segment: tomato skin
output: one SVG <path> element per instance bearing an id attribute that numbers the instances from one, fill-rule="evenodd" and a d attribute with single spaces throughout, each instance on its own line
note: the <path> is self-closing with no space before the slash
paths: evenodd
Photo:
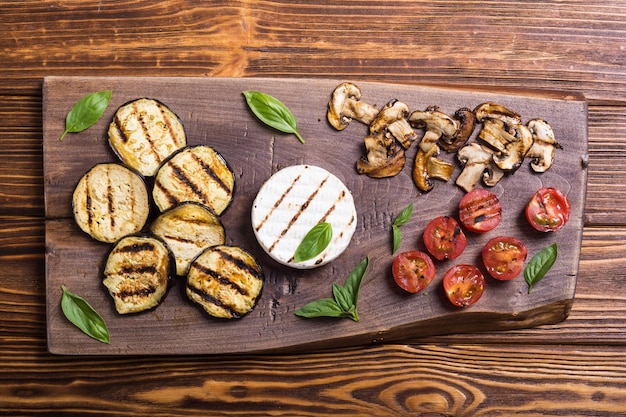
<path id="1" fill-rule="evenodd" d="M 453 259 L 461 255 L 467 244 L 465 235 L 461 229 L 457 221 L 448 216 L 441 216 L 432 220 L 426 227 L 423 234 L 424 243 L 429 253 L 437 260 L 444 260 Z"/>
<path id="2" fill-rule="evenodd" d="M 417 293 L 423 290 L 431 283 L 435 276 L 436 270 L 432 260 L 428 254 L 420 251 L 409 251 L 398 254 L 394 259 L 392 266 L 392 271 L 394 279 L 399 287 L 410 293 Z"/>
<path id="3" fill-rule="evenodd" d="M 447 297 L 452 304 L 458 307 L 464 307 L 469 306 L 477 302 L 481 297 L 484 291 L 485 284 L 485 280 L 483 275 L 478 268 L 472 265 L 464 264 L 459 264 L 449 269 L 445 274 L 443 280 L 443 286 Z"/>
<path id="4" fill-rule="evenodd" d="M 482 257 L 483 263 L 489 275 L 496 279 L 505 281 L 510 280 L 518 276 L 523 271 L 524 265 L 528 252 L 524 243 L 517 238 L 506 236 L 499 236 L 493 238 L 486 243 L 482 250 Z"/>
<path id="5" fill-rule="evenodd" d="M 556 231 L 563 227 L 569 219 L 571 209 L 571 205 L 569 199 L 562 192 L 555 188 L 551 187 L 542 187 L 532 197 L 526 206 L 525 215 L 530 225 L 537 230 L 543 232 L 551 232 Z"/>
<path id="6" fill-rule="evenodd" d="M 477 233 L 484 233 L 492 230 L 500 224 L 502 207 L 500 201 L 494 193 L 488 190 L 482 189 L 473 189 L 462 197 L 459 203 L 459 218 L 463 226 L 468 230 Z"/>

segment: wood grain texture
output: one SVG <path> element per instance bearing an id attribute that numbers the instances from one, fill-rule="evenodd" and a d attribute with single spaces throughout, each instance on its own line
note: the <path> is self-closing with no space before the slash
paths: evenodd
<path id="1" fill-rule="evenodd" d="M 626 376 L 623 351 L 626 343 L 626 251 L 626 199 L 622 198 L 626 181 L 625 1 L 621 0 L 547 1 L 400 1 L 391 6 L 379 2 L 221 1 L 163 0 L 158 2 L 25 0 L 0 2 L 0 117 L 0 357 L 0 414 L 10 416 L 161 415 L 166 416 L 370 415 L 393 416 L 615 416 L 624 415 Z M 574 303 L 567 321 L 534 329 L 434 337 L 381 346 L 327 352 L 323 354 L 257 355 L 240 358 L 207 356 L 102 358 L 60 357 L 47 354 L 45 295 L 41 87 L 44 75 L 245 76 L 348 78 L 388 82 L 559 89 L 581 92 L 589 99 L 589 172 L 581 259 Z"/>
<path id="2" fill-rule="evenodd" d="M 503 206 L 503 219 L 496 233 L 522 238 L 532 256 L 553 241 L 559 244 L 560 257 L 541 285 L 530 296 L 523 279 L 502 283 L 488 280 L 485 293 L 477 306 L 459 311 L 446 301 L 438 279 L 424 294 L 408 297 L 391 281 L 390 222 L 410 202 L 416 206 L 410 223 L 401 228 L 405 239 L 400 250 L 422 249 L 420 236 L 427 223 L 438 215 L 456 216 L 462 192 L 452 181 L 437 183 L 431 192 L 421 195 L 412 183 L 409 166 L 397 177 L 377 180 L 356 174 L 354 166 L 360 154 L 366 127 L 358 123 L 336 133 L 325 120 L 328 101 L 339 80 L 235 78 L 121 78 L 50 77 L 44 82 L 44 176 L 46 208 L 46 273 L 50 351 L 55 353 L 150 354 L 229 353 L 290 350 L 298 351 L 384 341 L 435 334 L 530 327 L 564 320 L 571 308 L 577 274 L 587 170 L 580 163 L 587 154 L 586 102 L 578 97 L 546 92 L 526 95 L 428 88 L 416 86 L 358 82 L 366 101 L 380 107 L 394 97 L 406 101 L 411 111 L 435 104 L 449 114 L 462 107 L 472 108 L 489 100 L 516 109 L 525 121 L 538 117 L 549 120 L 563 148 L 549 171 L 540 175 L 533 174 L 527 164 L 493 188 Z M 255 254 L 265 273 L 265 285 L 255 311 L 238 321 L 207 320 L 203 312 L 190 308 L 181 290 L 184 280 L 174 286 L 159 307 L 148 314 L 119 316 L 111 312 L 112 306 L 101 285 L 101 269 L 110 246 L 94 242 L 76 230 L 71 214 L 71 194 L 80 177 L 96 163 L 114 161 L 106 139 L 106 129 L 118 105 L 140 97 L 153 97 L 165 103 L 182 119 L 190 145 L 211 145 L 222 154 L 236 175 L 236 193 L 232 204 L 221 217 L 229 244 L 240 246 Z M 353 194 L 358 215 L 357 228 L 351 245 L 342 256 L 327 266 L 304 272 L 278 266 L 263 253 L 250 230 L 250 210 L 258 189 L 277 169 L 297 164 L 309 164 L 323 167 L 339 177 Z M 332 282 L 342 284 L 352 269 L 367 256 L 371 262 L 359 296 L 359 324 L 348 320 L 302 320 L 292 312 L 314 299 L 329 297 Z M 574 209 L 567 226 L 556 234 L 535 233 L 521 214 L 533 191 L 548 185 L 566 191 Z M 65 321 L 58 306 L 61 284 L 87 298 L 106 320 L 114 341 L 109 346 L 86 338 Z M 280 134 L 260 124 L 248 111 L 241 93 L 252 88 L 277 96 L 293 111 L 306 144 L 302 145 L 291 135 Z M 109 109 L 94 127 L 59 142 L 65 114 L 84 93 L 110 88 L 115 92 Z M 469 246 L 457 260 L 437 264 L 439 279 L 448 268 L 459 263 L 475 264 L 485 242 L 494 235 L 469 235 Z M 215 332 L 219 333 L 208 345 L 205 339 Z M 414 152 L 407 151 L 407 160 L 412 161 Z"/>

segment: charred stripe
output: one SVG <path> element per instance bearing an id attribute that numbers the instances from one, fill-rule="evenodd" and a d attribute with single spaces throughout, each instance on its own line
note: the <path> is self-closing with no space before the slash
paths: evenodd
<path id="1" fill-rule="evenodd" d="M 144 251 L 154 251 L 155 247 L 153 243 L 149 242 L 142 243 L 137 243 L 120 247 L 115 249 L 116 252 L 123 253 L 138 253 Z"/>
<path id="2" fill-rule="evenodd" d="M 224 286 L 227 286 L 233 289 L 243 296 L 250 296 L 246 288 L 243 288 L 232 281 L 227 277 L 214 270 L 197 262 L 192 265 L 192 267 L 208 277 Z"/>
<path id="3" fill-rule="evenodd" d="M 284 199 L 291 191 L 294 187 L 297 182 L 302 178 L 300 173 L 291 183 L 287 189 L 283 193 L 275 203 L 269 211 L 264 218 L 259 224 L 256 229 L 258 231 L 264 226 L 269 218 L 273 213 L 281 204 Z"/>
<path id="4" fill-rule="evenodd" d="M 205 173 L 218 184 L 220 188 L 224 190 L 229 196 L 232 191 L 228 185 L 224 183 L 222 179 L 208 163 L 199 156 L 192 152 L 191 156 L 194 161 L 199 164 Z"/>
<path id="5" fill-rule="evenodd" d="M 115 293 L 116 296 L 123 299 L 125 298 L 138 296 L 143 298 L 147 298 L 151 295 L 156 292 L 156 288 L 152 286 L 149 286 L 151 287 L 139 289 L 134 291 L 126 290 Z"/>
<path id="6" fill-rule="evenodd" d="M 123 266 L 119 269 L 119 273 L 124 275 L 149 274 L 156 274 L 157 270 L 155 266 L 151 265 L 141 265 L 137 266 Z"/>
<path id="7" fill-rule="evenodd" d="M 176 147 L 180 147 L 181 145 L 178 140 L 178 138 L 175 133 L 172 123 L 168 116 L 167 108 L 161 103 L 157 101 L 156 104 L 161 114 L 163 122 L 166 127 L 169 134 L 170 138 Z"/>
<path id="8" fill-rule="evenodd" d="M 240 318 L 241 314 L 236 311 L 230 306 L 226 305 L 219 300 L 196 287 L 188 284 L 187 289 L 201 297 L 205 302 L 213 304 L 227 312 L 232 318 Z"/>
<path id="9" fill-rule="evenodd" d="M 247 263 L 243 260 L 217 248 L 216 247 L 216 251 L 224 261 L 229 262 L 234 265 L 240 270 L 244 271 L 245 273 L 254 277 L 258 280 L 262 280 L 262 277 L 260 271 Z"/>

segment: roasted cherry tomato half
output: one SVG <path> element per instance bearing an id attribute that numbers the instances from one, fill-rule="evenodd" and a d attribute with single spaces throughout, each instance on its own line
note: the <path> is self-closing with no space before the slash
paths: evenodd
<path id="1" fill-rule="evenodd" d="M 541 232 L 547 232 L 556 231 L 563 227 L 569 219 L 571 208 L 569 200 L 562 192 L 555 188 L 549 187 L 543 187 L 535 193 L 527 204 L 525 213 L 528 221 L 532 227 Z"/>
<path id="2" fill-rule="evenodd" d="M 478 233 L 483 233 L 494 229 L 500 223 L 502 207 L 500 201 L 494 193 L 488 190 L 482 189 L 473 189 L 462 197 L 459 203 L 459 216 L 461 224 L 468 230 Z"/>
<path id="3" fill-rule="evenodd" d="M 507 236 L 498 236 L 488 241 L 482 251 L 482 259 L 485 267 L 490 276 L 499 280 L 510 280 L 516 277 L 522 272 L 528 252 L 526 247 L 523 242 L 516 238 Z"/>
<path id="4" fill-rule="evenodd" d="M 484 292 L 485 282 L 484 277 L 478 268 L 472 265 L 460 264 L 449 269 L 444 276 L 443 281 L 443 286 L 447 297 L 453 305 L 460 307 L 465 307 L 473 304 L 479 300 Z"/>
<path id="5" fill-rule="evenodd" d="M 416 293 L 421 291 L 429 285 L 435 277 L 436 269 L 429 255 L 420 251 L 409 251 L 398 254 L 395 258 L 392 265 L 392 271 L 395 282 L 404 290 L 411 293 Z"/>
<path id="6" fill-rule="evenodd" d="M 427 226 L 423 234 L 424 243 L 429 253 L 438 260 L 442 260 L 453 259 L 459 256 L 464 250 L 466 246 L 466 237 L 456 220 L 448 216 L 441 216 L 432 220 Z"/>

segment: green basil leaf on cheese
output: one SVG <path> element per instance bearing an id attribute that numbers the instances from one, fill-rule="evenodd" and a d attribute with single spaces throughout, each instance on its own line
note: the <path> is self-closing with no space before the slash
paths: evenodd
<path id="1" fill-rule="evenodd" d="M 305 236 L 297 248 L 294 254 L 294 262 L 302 262 L 313 258 L 321 253 L 327 247 L 331 240 L 333 235 L 332 226 L 326 222 L 320 222 L 313 227 Z"/>
<path id="2" fill-rule="evenodd" d="M 280 101 L 271 95 L 258 91 L 246 90 L 243 94 L 249 107 L 258 119 L 267 125 L 282 132 L 295 134 L 302 144 L 306 143 L 298 130 L 297 122 L 295 117 L 291 111 Z"/>

